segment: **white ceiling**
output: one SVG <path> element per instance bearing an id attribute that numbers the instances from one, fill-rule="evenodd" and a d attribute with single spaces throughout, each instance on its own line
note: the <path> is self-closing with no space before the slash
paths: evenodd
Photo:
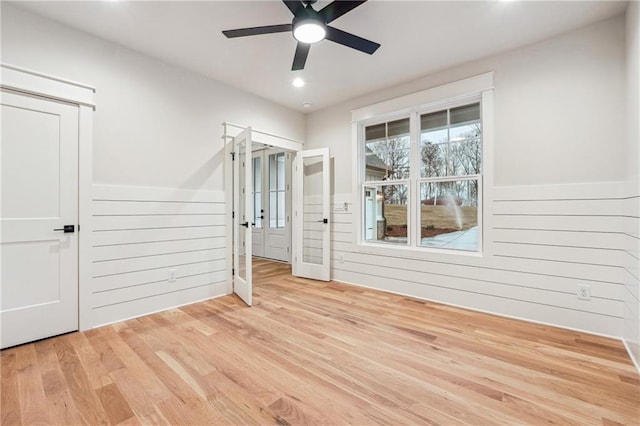
<path id="1" fill-rule="evenodd" d="M 377 52 L 370 56 L 326 40 L 312 46 L 304 71 L 291 72 L 291 65 L 296 44 L 291 33 L 285 33 L 228 39 L 221 34 L 222 30 L 256 26 L 290 23 L 292 15 L 280 1 L 113 1 L 19 2 L 21 7 L 106 39 L 221 81 L 294 109 L 308 112 L 386 87 L 398 84 L 451 66 L 534 42 L 623 13 L 627 2 L 607 1 L 423 1 L 371 0 L 335 21 L 330 25 L 382 44 Z M 307 82 L 304 88 L 294 88 L 290 82 L 299 75 Z M 313 6 L 317 11 L 330 2 L 321 0 Z M 313 104 L 309 110 L 302 107 L 305 101 Z"/>

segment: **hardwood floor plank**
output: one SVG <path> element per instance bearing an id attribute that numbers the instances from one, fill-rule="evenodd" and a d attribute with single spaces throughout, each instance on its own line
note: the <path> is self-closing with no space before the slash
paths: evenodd
<path id="1" fill-rule="evenodd" d="M 16 347 L 16 368 L 19 393 L 22 424 L 47 424 L 52 422 L 47 408 L 46 398 L 38 366 L 37 355 L 33 345 Z"/>
<path id="2" fill-rule="evenodd" d="M 111 424 L 119 424 L 134 416 L 134 414 L 129 406 L 129 405 L 115 384 L 111 383 L 97 390 L 97 394 Z"/>
<path id="3" fill-rule="evenodd" d="M 38 364 L 46 397 L 47 397 L 49 407 L 48 411 L 53 424 L 70 425 L 77 425 L 88 424 L 82 417 L 75 404 L 67 387 L 66 380 L 62 371 L 54 344 L 56 339 L 46 339 L 34 343 L 38 359 Z"/>
<path id="4" fill-rule="evenodd" d="M 3 425 L 22 425 L 18 383 L 16 371 L 16 349 L 12 348 L 1 352 L 1 369 L 2 379 L 0 382 L 0 389 L 1 393 L 0 400 L 0 423 Z"/>
<path id="5" fill-rule="evenodd" d="M 54 346 L 62 371 L 64 375 L 67 388 L 75 404 L 83 419 L 86 423 L 94 425 L 101 424 L 110 424 L 98 398 L 97 397 L 79 358 L 72 344 L 76 339 L 69 340 L 67 335 L 56 338 Z"/>
<path id="6" fill-rule="evenodd" d="M 127 369 L 123 368 L 111 372 L 110 375 L 140 422 L 144 424 L 163 425 L 168 425 L 170 424 L 142 387 L 137 381 L 133 380 Z"/>

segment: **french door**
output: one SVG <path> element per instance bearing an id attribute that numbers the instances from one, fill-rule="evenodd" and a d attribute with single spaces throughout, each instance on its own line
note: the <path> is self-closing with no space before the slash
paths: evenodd
<path id="1" fill-rule="evenodd" d="M 253 178 L 252 155 L 251 129 L 249 126 L 234 138 L 234 154 L 235 158 L 233 162 L 234 184 L 234 248 L 234 265 L 233 290 L 248 306 L 252 306 L 252 250 L 253 212 L 252 188 Z"/>
<path id="2" fill-rule="evenodd" d="M 294 181 L 295 191 L 294 236 L 294 258 L 292 270 L 293 275 L 325 281 L 330 281 L 330 208 L 329 199 L 330 195 L 329 178 L 329 148 L 323 148 L 298 152 L 295 161 L 295 177 Z"/>

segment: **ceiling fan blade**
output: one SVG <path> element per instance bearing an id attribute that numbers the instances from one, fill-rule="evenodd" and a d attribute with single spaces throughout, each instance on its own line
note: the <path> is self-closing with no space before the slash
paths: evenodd
<path id="1" fill-rule="evenodd" d="M 298 16 L 298 13 L 302 10 L 304 10 L 304 6 L 302 2 L 298 0 L 283 0 L 283 2 L 287 7 L 293 14 L 294 16 Z"/>
<path id="2" fill-rule="evenodd" d="M 360 1 L 340 1 L 336 0 L 329 4 L 318 12 L 325 18 L 325 22 L 329 23 L 349 12 L 355 8 L 366 2 L 366 0 Z"/>
<path id="3" fill-rule="evenodd" d="M 239 29 L 229 30 L 221 31 L 227 38 L 231 38 L 249 36 L 285 32 L 292 31 L 292 24 L 284 24 L 280 25 L 274 25 L 268 26 L 254 27 Z"/>
<path id="4" fill-rule="evenodd" d="M 292 66 L 292 71 L 305 69 L 304 68 L 309 52 L 310 48 L 310 44 L 298 42 L 296 49 Z"/>
<path id="5" fill-rule="evenodd" d="M 372 54 L 380 47 L 380 44 L 371 41 L 333 27 L 327 26 L 326 31 L 326 39 L 330 40 L 334 42 L 360 51 L 365 53 Z"/>

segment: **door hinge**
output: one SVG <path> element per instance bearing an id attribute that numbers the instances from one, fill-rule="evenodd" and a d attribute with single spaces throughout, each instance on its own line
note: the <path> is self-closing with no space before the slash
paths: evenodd
<path id="1" fill-rule="evenodd" d="M 235 161 L 235 152 L 232 152 L 230 153 L 232 157 L 232 161 Z"/>
<path id="2" fill-rule="evenodd" d="M 236 269 L 232 268 L 232 276 L 236 275 L 235 274 L 235 270 Z"/>
<path id="3" fill-rule="evenodd" d="M 235 218 L 235 211 L 232 211 L 232 218 Z"/>

